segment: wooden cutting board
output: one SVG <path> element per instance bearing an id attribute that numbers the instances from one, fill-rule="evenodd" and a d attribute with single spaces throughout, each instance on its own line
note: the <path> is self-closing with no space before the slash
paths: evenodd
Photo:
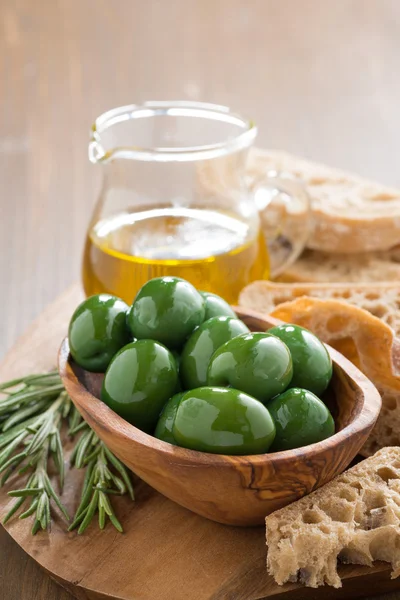
<path id="1" fill-rule="evenodd" d="M 220 525 L 202 518 L 171 502 L 142 482 L 135 480 L 136 503 L 124 498 L 115 498 L 116 512 L 126 531 L 121 535 L 109 526 L 102 532 L 94 522 L 83 536 L 66 532 L 66 526 L 62 519 L 56 514 L 51 533 L 41 532 L 32 538 L 28 520 L 21 521 L 15 518 L 5 527 L 16 542 L 56 580 L 79 599 L 158 600 L 254 600 L 274 598 L 278 600 L 341 598 L 369 596 L 400 588 L 400 581 L 390 580 L 390 568 L 384 563 L 377 563 L 372 569 L 356 566 L 342 566 L 340 571 L 344 581 L 343 589 L 321 588 L 315 591 L 292 583 L 279 588 L 267 574 L 265 567 L 266 552 L 263 528 L 237 528 Z M 32 372 L 50 369 L 55 366 L 58 347 L 66 332 L 68 320 L 81 297 L 79 286 L 74 286 L 49 307 L 9 352 L 0 367 L 0 381 Z M 81 473 L 67 470 L 65 487 L 62 500 L 72 515 L 78 502 Z M 0 491 L 0 519 L 6 514 L 12 502 L 5 492 L 16 483 L 12 480 L 9 485 Z"/>

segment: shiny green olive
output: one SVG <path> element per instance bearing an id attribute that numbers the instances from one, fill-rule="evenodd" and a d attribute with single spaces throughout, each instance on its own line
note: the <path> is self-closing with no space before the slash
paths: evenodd
<path id="1" fill-rule="evenodd" d="M 288 347 L 291 353 L 293 362 L 293 377 L 291 382 L 291 386 L 307 389 L 317 395 L 322 394 L 328 386 L 332 376 L 332 363 L 331 358 L 325 346 L 315 335 L 305 328 L 291 324 L 283 324 L 269 330 L 268 333 L 272 334 L 280 338 Z"/>
<path id="2" fill-rule="evenodd" d="M 207 371 L 212 354 L 223 344 L 229 340 L 243 333 L 249 332 L 248 327 L 241 321 L 236 318 L 221 316 L 211 318 L 198 327 L 186 343 L 182 352 L 181 359 L 180 377 L 182 382 L 183 388 L 188 389 L 207 385 Z"/>
<path id="3" fill-rule="evenodd" d="M 217 295 L 209 292 L 201 291 L 199 293 L 202 295 L 205 301 L 205 320 L 218 316 L 229 316 L 227 317 L 237 318 L 236 314 L 228 303 L 224 299 Z"/>
<path id="4" fill-rule="evenodd" d="M 263 404 L 254 398 L 236 389 L 211 387 L 201 387 L 196 389 L 185 392 L 179 403 L 172 430 L 174 437 L 179 445 L 190 449 L 219 454 L 243 455 L 250 454 L 259 454 L 267 452 L 275 437 L 275 426 L 268 411 Z"/>
<path id="5" fill-rule="evenodd" d="M 97 372 L 104 372 L 117 351 L 133 339 L 126 323 L 126 315 L 129 307 L 119 298 L 105 294 L 100 294 L 88 298 L 79 305 L 73 314 L 69 324 L 68 338 L 71 355 L 77 364 L 87 370 Z"/>
<path id="6" fill-rule="evenodd" d="M 153 432 L 162 409 L 167 400 L 175 393 L 177 382 L 176 362 L 170 351 L 164 346 L 152 340 L 140 340 L 128 344 L 118 352 L 112 360 L 105 374 L 101 394 L 101 398 L 108 406 L 122 417 L 139 428 L 147 432 Z"/>
<path id="7" fill-rule="evenodd" d="M 189 282 L 176 277 L 160 277 L 148 281 L 139 291 L 129 311 L 127 321 L 132 334 L 138 339 L 154 339 L 173 349 L 181 347 L 194 329 L 204 321 L 205 309 L 205 300 Z"/>
<path id="8" fill-rule="evenodd" d="M 291 388 L 272 400 L 268 405 L 269 410 L 276 427 L 276 436 L 270 451 L 278 451 L 302 447 L 325 439 L 335 434 L 335 426 L 333 417 L 324 403 L 310 391 L 298 388 Z"/>
<path id="9" fill-rule="evenodd" d="M 292 360 L 289 350 L 285 344 L 276 337 L 267 333 L 247 333 L 236 337 L 222 345 L 211 357 L 207 377 L 207 384 L 213 386 L 230 386 L 247 393 L 264 403 L 285 390 L 290 383 L 292 376 Z"/>
<path id="10" fill-rule="evenodd" d="M 172 430 L 179 403 L 184 394 L 182 393 L 177 393 L 168 400 L 163 409 L 160 416 L 155 429 L 154 436 L 159 439 L 174 445 L 176 445 L 176 441 L 173 435 Z"/>

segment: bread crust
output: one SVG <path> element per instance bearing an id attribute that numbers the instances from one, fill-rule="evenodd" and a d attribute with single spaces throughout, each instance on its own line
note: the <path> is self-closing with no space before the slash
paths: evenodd
<path id="1" fill-rule="evenodd" d="M 263 280 L 254 282 L 245 287 L 241 292 L 239 298 L 239 304 L 260 312 L 269 313 L 282 303 L 304 296 L 308 296 L 323 299 L 335 299 L 345 301 L 356 306 L 363 308 L 392 328 L 396 337 L 400 337 L 400 283 L 392 282 L 354 283 L 288 283 L 272 282 Z"/>
<path id="2" fill-rule="evenodd" d="M 388 249 L 400 243 L 400 191 L 346 172 L 304 159 L 285 152 L 255 148 L 251 150 L 248 163 L 248 175 L 255 176 L 272 169 L 289 173 L 303 181 L 312 200 L 313 225 L 308 247 L 321 251 L 344 254 Z"/>

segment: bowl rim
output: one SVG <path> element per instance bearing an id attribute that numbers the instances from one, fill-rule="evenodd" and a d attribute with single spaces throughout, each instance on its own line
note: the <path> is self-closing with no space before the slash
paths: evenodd
<path id="1" fill-rule="evenodd" d="M 374 385 L 357 367 L 341 354 L 327 344 L 325 344 L 334 364 L 340 368 L 361 392 L 361 397 L 352 421 L 342 429 L 324 440 L 294 449 L 262 454 L 246 455 L 228 455 L 203 452 L 172 445 L 142 431 L 121 417 L 88 390 L 78 378 L 71 365 L 68 337 L 65 337 L 61 344 L 58 357 L 58 369 L 63 383 L 73 402 L 80 412 L 88 414 L 100 428 L 104 427 L 109 431 L 114 431 L 136 443 L 170 456 L 175 460 L 217 467 L 230 467 L 233 462 L 252 463 L 253 467 L 264 466 L 268 463 L 275 464 L 286 461 L 290 458 L 307 459 L 341 445 L 348 441 L 353 436 L 364 433 L 365 429 L 372 428 L 378 417 L 381 406 L 381 396 Z M 253 318 L 265 321 L 266 325 L 279 324 L 284 322 L 259 312 L 239 307 L 233 307 L 239 318 Z M 76 403 L 74 398 L 78 393 L 83 402 Z M 94 411 L 87 408 L 94 403 Z"/>

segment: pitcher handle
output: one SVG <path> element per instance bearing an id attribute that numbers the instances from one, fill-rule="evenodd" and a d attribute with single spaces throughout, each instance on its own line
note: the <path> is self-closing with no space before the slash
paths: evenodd
<path id="1" fill-rule="evenodd" d="M 302 182 L 288 173 L 271 170 L 259 176 L 252 177 L 248 184 L 253 193 L 260 217 L 262 230 L 266 239 L 270 259 L 271 277 L 276 277 L 297 259 L 307 243 L 311 230 L 312 220 L 310 198 Z"/>

